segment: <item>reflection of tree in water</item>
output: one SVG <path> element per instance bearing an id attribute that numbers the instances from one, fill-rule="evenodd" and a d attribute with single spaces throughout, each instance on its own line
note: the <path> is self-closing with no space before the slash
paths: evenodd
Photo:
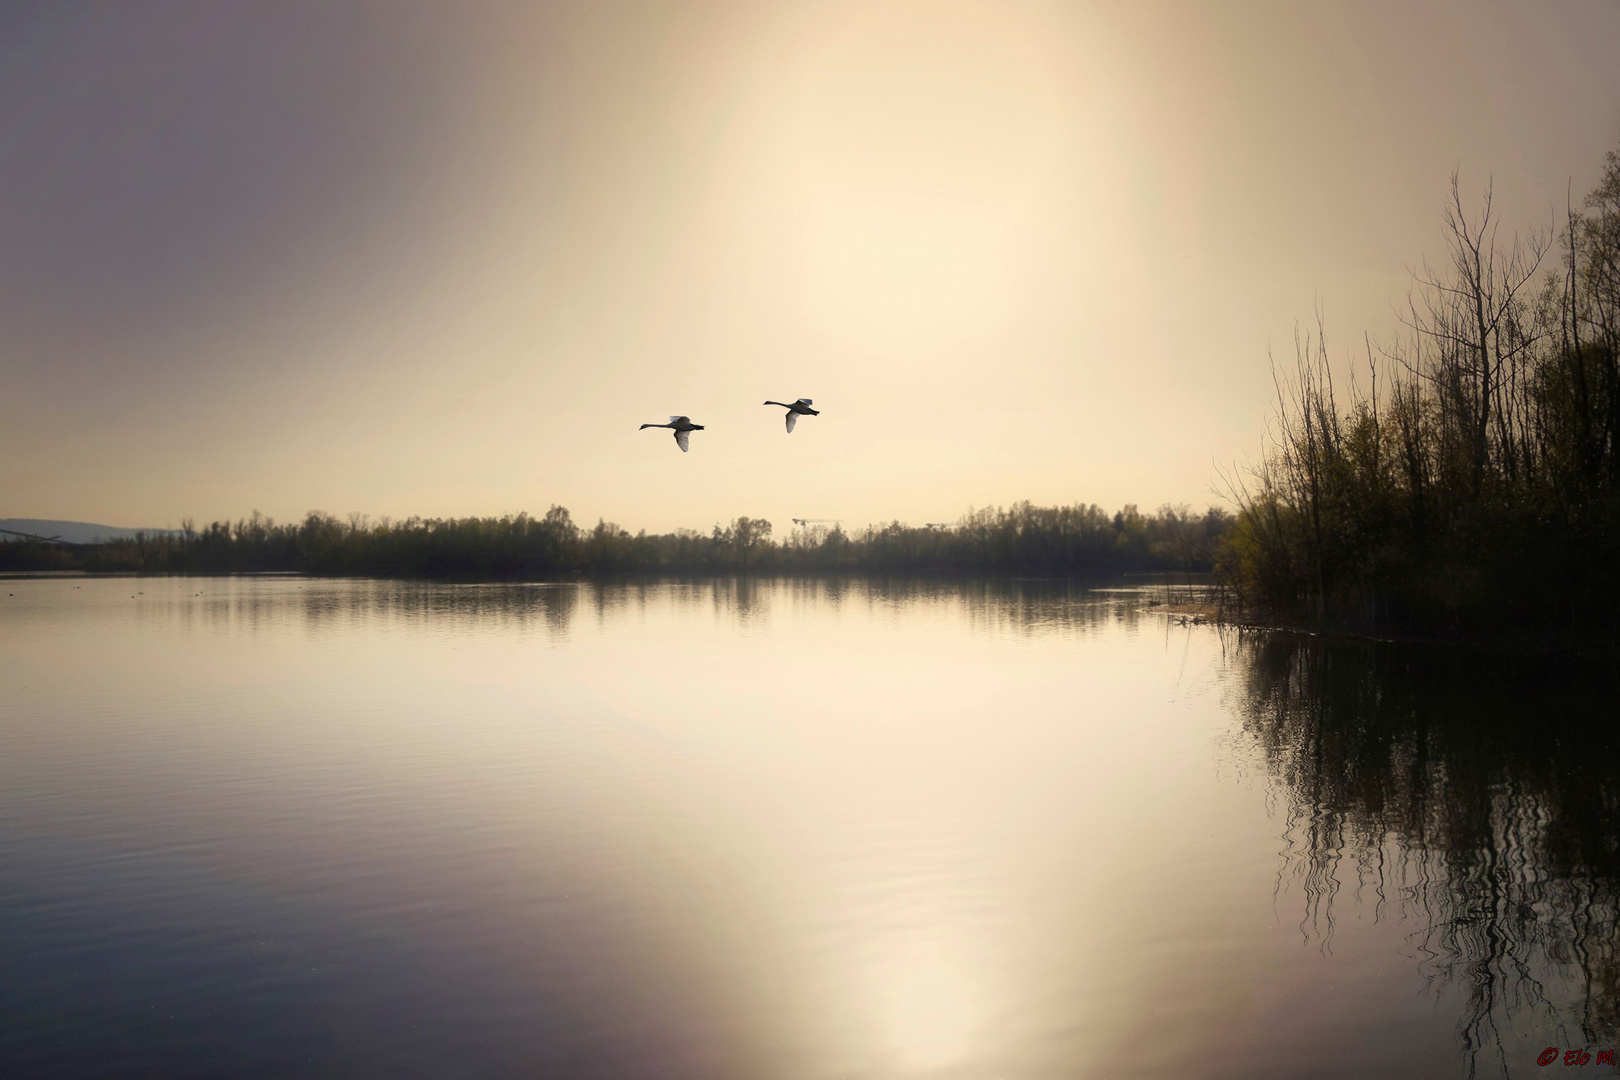
<path id="1" fill-rule="evenodd" d="M 1068 579 L 874 579 L 864 584 L 868 603 L 899 608 L 913 604 L 937 604 L 958 607 L 974 630 L 1027 638 L 1066 632 L 1087 633 L 1119 622 L 1134 628 L 1142 619 L 1141 607 L 1152 599 L 1135 588 L 1098 589 L 1095 583 Z"/>
<path id="2" fill-rule="evenodd" d="M 231 600 L 224 614 L 254 620 L 279 618 L 292 610 L 309 626 L 362 625 L 386 619 L 400 619 L 409 624 L 433 623 L 462 626 L 543 627 L 550 638 L 563 638 L 567 634 L 580 593 L 580 585 L 517 584 L 451 585 L 416 581 L 303 579 L 295 594 L 287 591 L 245 592 Z"/>
<path id="3" fill-rule="evenodd" d="M 617 611 L 671 605 L 692 616 L 719 611 L 743 624 L 769 619 L 776 611 L 790 612 L 800 604 L 831 611 L 850 606 L 894 613 L 898 619 L 917 606 L 959 610 L 975 630 L 1026 637 L 1065 631 L 1086 632 L 1119 622 L 1133 628 L 1142 621 L 1141 607 L 1157 597 L 1138 588 L 1099 589 L 1087 582 L 1066 579 L 848 578 L 777 578 L 738 576 L 669 578 L 590 584 L 599 619 Z"/>
<path id="4" fill-rule="evenodd" d="M 1286 805 L 1284 872 L 1300 879 L 1307 908 L 1302 930 L 1326 946 L 1331 940 L 1334 899 L 1346 884 L 1427 923 L 1418 940 L 1426 977 L 1462 988 L 1467 1003 L 1460 1037 L 1472 1076 L 1482 1054 L 1506 1067 L 1502 1039 L 1511 1032 L 1567 1032 L 1566 1044 L 1612 1048 L 1620 1029 L 1620 775 L 1616 774 L 1615 679 L 1573 663 L 1370 644 L 1347 644 L 1265 633 L 1235 638 L 1243 663 L 1243 729 L 1256 741 Z"/>

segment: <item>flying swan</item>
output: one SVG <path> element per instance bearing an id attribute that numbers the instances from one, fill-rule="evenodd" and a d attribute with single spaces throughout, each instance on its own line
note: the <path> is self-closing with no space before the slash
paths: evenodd
<path id="1" fill-rule="evenodd" d="M 659 424 L 643 423 L 640 429 L 645 429 L 650 427 L 667 428 L 673 429 L 675 440 L 682 452 L 688 452 L 690 432 L 697 430 L 704 430 L 704 425 L 693 424 L 687 416 L 669 416 L 669 423 Z"/>
<path id="2" fill-rule="evenodd" d="M 799 398 L 794 404 L 766 400 L 763 404 L 768 405 L 777 405 L 787 409 L 786 418 L 786 433 L 793 433 L 797 419 L 801 415 L 819 415 L 819 410 L 811 409 L 812 399 L 806 398 Z"/>

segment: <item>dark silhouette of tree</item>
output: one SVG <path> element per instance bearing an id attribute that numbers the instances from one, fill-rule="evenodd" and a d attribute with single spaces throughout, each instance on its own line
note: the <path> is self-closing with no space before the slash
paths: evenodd
<path id="1" fill-rule="evenodd" d="M 1448 258 L 1415 274 L 1404 334 L 1387 347 L 1366 349 L 1367 385 L 1336 386 L 1321 326 L 1297 338 L 1293 370 L 1276 374 L 1277 404 L 1270 447 L 1253 475 L 1230 478 L 1239 516 L 1218 559 L 1223 581 L 1240 604 L 1269 617 L 1361 628 L 1493 634 L 1508 630 L 1611 637 L 1620 632 L 1620 197 L 1620 155 L 1610 153 L 1602 182 L 1578 213 L 1571 206 L 1561 235 L 1563 268 L 1544 273 L 1551 236 L 1501 237 L 1488 188 L 1477 216 L 1467 214 L 1456 175 L 1445 215 Z"/>

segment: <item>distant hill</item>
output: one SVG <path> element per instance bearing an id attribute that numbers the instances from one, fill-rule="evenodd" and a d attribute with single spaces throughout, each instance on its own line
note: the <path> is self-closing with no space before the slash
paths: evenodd
<path id="1" fill-rule="evenodd" d="M 34 519 L 0 519 L 0 529 L 50 538 L 57 538 L 70 543 L 91 543 L 111 540 L 132 538 L 139 532 L 149 535 L 176 533 L 180 530 L 124 528 L 85 522 Z M 15 541 L 23 538 L 0 532 L 0 541 Z"/>

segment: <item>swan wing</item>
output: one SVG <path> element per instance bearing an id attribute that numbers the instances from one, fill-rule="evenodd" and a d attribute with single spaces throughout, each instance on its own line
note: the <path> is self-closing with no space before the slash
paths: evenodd
<path id="1" fill-rule="evenodd" d="M 806 398 L 799 398 L 798 403 L 806 405 L 812 405 L 813 403 L 812 399 Z"/>
<path id="2" fill-rule="evenodd" d="M 689 422 L 689 417 L 685 416 L 672 416 L 669 417 L 669 423 L 684 423 Z"/>
<path id="3" fill-rule="evenodd" d="M 786 431 L 791 434 L 794 430 L 798 414 L 790 410 L 786 414 Z"/>
<path id="4" fill-rule="evenodd" d="M 682 452 L 688 452 L 689 448 L 690 432 L 685 430 L 677 430 L 674 436 L 676 441 Z"/>

